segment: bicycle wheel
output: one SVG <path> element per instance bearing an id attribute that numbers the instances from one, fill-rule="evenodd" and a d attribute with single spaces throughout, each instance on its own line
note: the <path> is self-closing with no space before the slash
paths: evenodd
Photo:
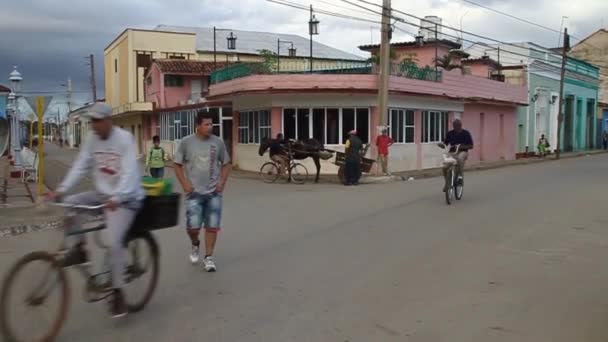
<path id="1" fill-rule="evenodd" d="M 125 300 L 130 313 L 141 311 L 151 299 L 157 285 L 159 273 L 159 247 L 151 233 L 147 231 L 129 238 L 127 242 L 128 258 L 125 276 L 125 285 L 123 290 L 125 294 Z"/>
<path id="2" fill-rule="evenodd" d="M 306 181 L 308 177 L 308 172 L 305 166 L 301 164 L 297 163 L 295 163 L 290 167 L 291 177 L 292 181 L 296 184 L 304 184 Z"/>
<path id="3" fill-rule="evenodd" d="M 455 186 L 454 184 L 455 192 L 455 197 L 457 200 L 461 200 L 463 195 L 464 183 L 464 179 L 462 178 L 455 177 Z"/>
<path id="4" fill-rule="evenodd" d="M 60 267 L 54 256 L 46 252 L 34 252 L 23 257 L 11 268 L 3 282 L 2 291 L 0 298 L 0 329 L 5 341 L 40 341 L 45 342 L 55 340 L 62 327 L 67 315 L 70 289 L 64 269 Z M 42 315 L 31 317 L 35 313 L 39 313 Z"/>
<path id="5" fill-rule="evenodd" d="M 447 205 L 451 205 L 453 199 L 454 193 L 454 168 L 450 167 L 447 172 L 447 188 L 445 192 L 445 197 Z"/>
<path id="6" fill-rule="evenodd" d="M 279 169 L 277 165 L 275 163 L 271 162 L 265 162 L 260 169 L 260 173 L 265 183 L 274 183 L 279 177 Z"/>

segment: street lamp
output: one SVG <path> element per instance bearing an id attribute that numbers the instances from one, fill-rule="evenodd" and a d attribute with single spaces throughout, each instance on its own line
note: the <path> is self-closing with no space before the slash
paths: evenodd
<path id="1" fill-rule="evenodd" d="M 309 24 L 310 46 L 310 71 L 312 74 L 313 70 L 313 35 L 319 35 L 318 26 L 320 22 L 316 18 L 313 12 L 313 8 L 311 4 L 310 7 L 310 17 Z"/>
<path id="2" fill-rule="evenodd" d="M 292 41 L 282 40 L 279 37 L 277 40 L 277 73 L 280 72 L 280 47 L 281 43 L 290 44 L 292 45 L 288 48 L 289 53 L 289 57 L 295 57 L 296 53 L 296 49 L 294 46 Z"/>
<path id="3" fill-rule="evenodd" d="M 19 98 L 18 93 L 20 89 L 20 83 L 23 79 L 21 75 L 18 71 L 16 66 L 14 66 L 14 70 L 9 74 L 9 79 L 11 86 L 11 92 L 8 97 L 10 108 L 12 113 L 11 118 L 11 147 L 13 151 L 14 160 L 17 165 L 21 165 L 20 156 L 20 140 L 19 117 Z"/>
<path id="4" fill-rule="evenodd" d="M 230 50 L 235 50 L 236 48 L 236 42 L 237 38 L 235 34 L 229 29 L 224 29 L 216 28 L 214 25 L 213 29 L 214 51 L 214 72 L 217 68 L 217 56 L 216 37 L 217 31 L 231 31 L 229 35 L 227 37 L 227 49 Z"/>

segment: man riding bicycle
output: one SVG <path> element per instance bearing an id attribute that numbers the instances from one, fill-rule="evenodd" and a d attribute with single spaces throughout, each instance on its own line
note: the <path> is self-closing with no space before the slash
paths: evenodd
<path id="1" fill-rule="evenodd" d="M 110 117 L 112 113 L 111 107 L 102 103 L 95 103 L 85 115 L 91 118 L 93 133 L 89 133 L 79 154 L 71 169 L 56 191 L 49 194 L 49 198 L 73 204 L 90 205 L 106 204 L 103 210 L 106 227 L 107 241 L 109 249 L 113 293 L 110 299 L 110 310 L 113 317 L 126 316 L 127 308 L 121 288 L 124 284 L 124 271 L 126 259 L 126 250 L 124 244 L 124 238 L 142 205 L 145 194 L 141 184 L 141 172 L 136 156 L 135 142 L 131 133 L 113 125 Z M 84 248 L 85 240 L 81 233 L 76 244 L 67 252 L 63 266 L 68 267 L 88 263 L 88 256 Z M 91 169 L 96 190 L 63 197 Z M 68 222 L 66 229 L 73 231 L 78 229 L 76 222 Z"/>
<path id="2" fill-rule="evenodd" d="M 285 171 L 289 164 L 289 158 L 288 154 L 282 146 L 289 143 L 289 141 L 285 139 L 282 133 L 278 133 L 275 139 L 270 143 L 269 152 L 271 160 L 279 165 L 279 174 L 283 175 Z"/>
<path id="3" fill-rule="evenodd" d="M 455 153 L 457 146 L 455 145 L 460 145 L 458 149 L 458 153 L 453 156 L 457 161 L 456 171 L 457 179 L 461 179 L 463 175 L 465 163 L 468 157 L 468 151 L 474 147 L 472 136 L 469 131 L 462 128 L 462 123 L 460 119 L 455 119 L 453 122 L 453 130 L 449 131 L 446 135 L 444 142 L 445 145 L 451 145 L 450 152 Z M 443 166 L 443 174 L 446 181 L 443 191 L 447 191 L 448 184 L 447 173 L 447 166 Z"/>

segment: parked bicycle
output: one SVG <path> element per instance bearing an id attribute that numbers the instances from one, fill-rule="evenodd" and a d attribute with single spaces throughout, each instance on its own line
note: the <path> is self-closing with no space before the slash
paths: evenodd
<path id="1" fill-rule="evenodd" d="M 457 175 L 456 171 L 458 162 L 455 156 L 459 153 L 460 145 L 451 146 L 440 143 L 438 147 L 445 149 L 443 156 L 443 165 L 446 169 L 445 186 L 445 198 L 448 205 L 452 203 L 454 198 L 461 201 L 463 194 L 464 180 L 462 175 Z M 453 147 L 455 151 L 450 151 Z"/>
<path id="2" fill-rule="evenodd" d="M 96 244 L 103 249 L 107 249 L 98 234 L 106 227 L 101 219 L 101 223 L 95 222 L 92 227 L 79 229 L 64 235 L 58 250 L 54 252 L 40 251 L 30 253 L 21 258 L 12 266 L 4 280 L 0 297 L 0 330 L 5 341 L 53 341 L 58 335 L 66 319 L 71 290 L 63 262 L 67 252 L 67 245 L 66 241 L 68 237 L 92 232 L 96 234 Z M 176 226 L 180 195 L 174 194 L 169 196 L 147 197 L 143 207 L 126 236 L 124 241 L 128 255 L 124 274 L 125 282 L 124 292 L 129 314 L 141 311 L 151 299 L 158 282 L 160 249 L 150 230 Z M 91 303 L 104 300 L 112 294 L 108 257 L 106 252 L 103 271 L 95 274 L 89 264 L 74 266 L 85 279 L 84 294 L 85 300 Z M 60 203 L 51 204 L 69 209 L 69 212 L 87 213 L 91 215 L 100 215 L 103 205 L 91 206 Z M 150 216 L 150 212 L 158 211 L 159 203 L 165 208 L 163 220 L 156 215 Z M 29 316 L 28 310 L 44 312 L 44 320 Z M 19 283 L 23 276 L 28 274 L 31 278 Z M 69 220 L 75 219 L 74 213 L 65 217 Z"/>
<path id="3" fill-rule="evenodd" d="M 295 161 L 291 147 L 291 141 L 288 145 L 288 164 L 287 168 L 288 180 L 296 184 L 304 184 L 308 177 L 308 171 L 306 167 L 302 164 Z M 274 183 L 282 176 L 280 171 L 281 167 L 276 161 L 270 161 L 263 164 L 260 169 L 260 173 L 265 183 Z"/>

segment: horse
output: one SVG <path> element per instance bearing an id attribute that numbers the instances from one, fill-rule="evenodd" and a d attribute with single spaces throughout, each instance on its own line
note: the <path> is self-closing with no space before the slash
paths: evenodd
<path id="1" fill-rule="evenodd" d="M 314 139 L 307 139 L 303 140 L 298 140 L 291 143 L 292 158 L 296 160 L 303 160 L 308 158 L 312 158 L 315 164 L 316 168 L 316 174 L 315 183 L 318 183 L 320 175 L 321 165 L 319 152 L 324 150 L 323 144 L 318 141 Z M 269 148 L 273 140 L 269 138 L 263 138 L 260 144 L 259 151 L 259 155 L 263 156 L 264 154 Z"/>

